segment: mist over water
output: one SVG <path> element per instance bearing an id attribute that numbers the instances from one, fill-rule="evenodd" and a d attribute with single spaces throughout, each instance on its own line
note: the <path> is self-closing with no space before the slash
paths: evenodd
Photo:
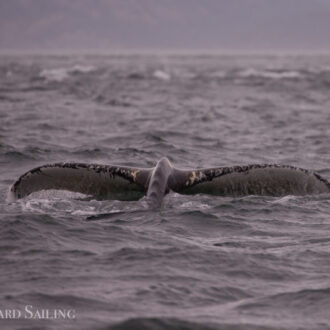
<path id="1" fill-rule="evenodd" d="M 185 326 L 194 329 L 328 329 L 330 325 L 330 218 L 330 194 L 282 198 L 251 196 L 237 198 L 200 195 L 187 196 L 171 193 L 166 197 L 162 208 L 156 211 L 146 208 L 144 202 L 98 201 L 82 195 L 59 191 L 40 192 L 14 203 L 5 201 L 9 186 L 21 174 L 34 167 L 48 163 L 66 161 L 151 167 L 164 155 L 178 168 L 190 168 L 259 163 L 289 164 L 313 170 L 330 180 L 330 162 L 330 57 L 317 56 L 126 56 L 0 56 L 0 207 L 1 221 L 0 244 L 1 254 L 0 309 L 9 308 L 23 309 L 27 305 L 51 309 L 75 309 L 76 320 L 0 320 L 1 329 L 19 326 L 53 329 L 90 328 L 100 329 L 120 323 L 122 328 L 175 329 Z"/>

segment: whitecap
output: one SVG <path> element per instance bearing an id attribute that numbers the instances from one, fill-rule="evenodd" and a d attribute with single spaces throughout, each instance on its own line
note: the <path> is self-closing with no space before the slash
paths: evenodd
<path id="1" fill-rule="evenodd" d="M 86 73 L 91 72 L 96 70 L 97 69 L 93 66 L 86 66 L 80 65 L 76 65 L 71 68 L 67 70 L 69 71 L 67 72 L 72 73 Z"/>
<path id="2" fill-rule="evenodd" d="M 70 74 L 84 73 L 88 73 L 97 69 L 93 66 L 89 66 L 75 65 L 73 67 L 67 68 L 61 68 L 45 69 L 40 72 L 39 77 L 44 78 L 49 81 L 61 82 L 66 79 L 69 78 Z"/>
<path id="3" fill-rule="evenodd" d="M 302 75 L 299 72 L 295 71 L 281 71 L 261 70 L 257 70 L 253 68 L 248 68 L 248 69 L 240 71 L 237 75 L 244 78 L 256 77 L 272 79 L 291 79 L 298 78 Z"/>
<path id="4" fill-rule="evenodd" d="M 62 68 L 58 68 L 56 69 L 45 69 L 41 71 L 39 75 L 41 78 L 45 78 L 46 80 L 51 81 L 61 82 L 69 77 L 69 74 L 67 69 Z"/>
<path id="5" fill-rule="evenodd" d="M 268 203 L 275 204 L 287 204 L 291 202 L 293 200 L 295 200 L 299 197 L 292 195 L 289 195 L 282 197 L 273 201 L 271 201 Z"/>
<path id="6" fill-rule="evenodd" d="M 195 210 L 204 210 L 211 209 L 211 206 L 202 202 L 190 201 L 186 202 L 185 202 L 178 206 L 178 207 L 182 209 Z"/>
<path id="7" fill-rule="evenodd" d="M 161 70 L 156 70 L 155 72 L 154 70 L 153 76 L 158 79 L 162 80 L 167 81 L 171 79 L 171 76 L 167 73 Z"/>

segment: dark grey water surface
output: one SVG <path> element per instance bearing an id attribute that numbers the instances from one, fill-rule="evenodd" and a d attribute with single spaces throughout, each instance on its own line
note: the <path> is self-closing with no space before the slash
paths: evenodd
<path id="1" fill-rule="evenodd" d="M 75 309 L 76 320 L 0 320 L 0 328 L 35 327 L 51 329 L 79 328 L 100 329 L 111 326 L 117 329 L 207 329 L 330 329 L 330 195 L 279 198 L 250 196 L 242 198 L 226 198 L 202 195 L 188 196 L 169 193 L 161 210 L 149 210 L 140 202 L 102 201 L 88 200 L 67 192 L 42 192 L 11 204 L 6 202 L 8 187 L 19 175 L 36 166 L 57 161 L 74 161 L 151 167 L 161 156 L 167 156 L 175 166 L 187 168 L 256 163 L 288 164 L 315 170 L 330 180 L 330 57 L 322 56 L 245 56 L 4 56 L 0 57 L 0 222 L 0 309 L 10 308 L 23 309 L 27 304 L 36 309 Z"/>

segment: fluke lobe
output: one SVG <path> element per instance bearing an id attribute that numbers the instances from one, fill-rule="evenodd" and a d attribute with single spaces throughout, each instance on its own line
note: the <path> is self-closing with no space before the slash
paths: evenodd
<path id="1" fill-rule="evenodd" d="M 82 193 L 104 199 L 136 200 L 146 195 L 147 203 L 153 207 L 160 207 L 165 194 L 172 191 L 182 194 L 200 194 L 200 193 L 223 196 L 265 195 L 270 196 L 299 195 L 317 194 L 330 192 L 330 183 L 315 172 L 300 168 L 284 165 L 259 164 L 240 166 L 222 167 L 188 170 L 174 168 L 167 158 L 161 158 L 154 168 L 136 168 L 121 166 L 75 163 L 58 163 L 37 167 L 25 173 L 10 187 L 9 196 L 10 201 L 22 198 L 34 192 L 47 189 L 66 190 Z"/>

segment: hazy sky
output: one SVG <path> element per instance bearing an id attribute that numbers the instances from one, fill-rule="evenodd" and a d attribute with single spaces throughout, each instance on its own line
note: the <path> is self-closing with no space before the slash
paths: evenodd
<path id="1" fill-rule="evenodd" d="M 330 0 L 0 0 L 0 50 L 68 50 L 73 49 L 118 51 L 123 50 L 183 50 L 256 51 L 286 50 L 293 51 L 330 51 Z"/>

